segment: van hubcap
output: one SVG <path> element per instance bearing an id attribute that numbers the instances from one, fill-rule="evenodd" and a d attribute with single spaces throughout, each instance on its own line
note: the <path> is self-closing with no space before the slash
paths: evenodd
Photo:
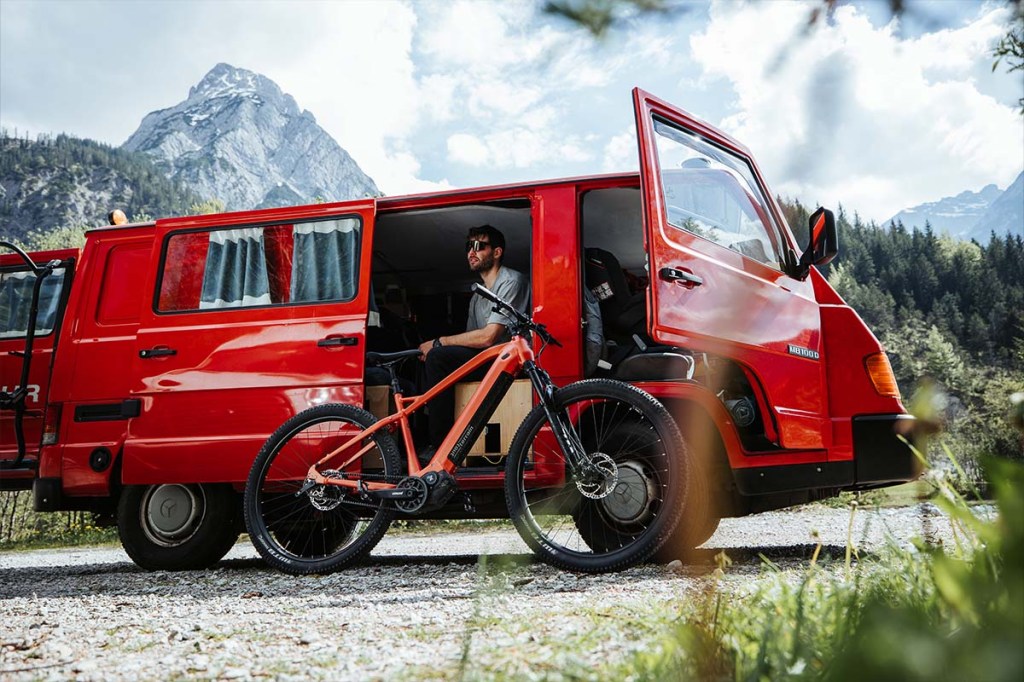
<path id="1" fill-rule="evenodd" d="M 177 484 L 152 486 L 146 493 L 140 506 L 140 521 L 146 536 L 154 543 L 163 546 L 176 546 L 189 539 L 197 531 L 205 513 L 205 498 L 200 487 Z"/>

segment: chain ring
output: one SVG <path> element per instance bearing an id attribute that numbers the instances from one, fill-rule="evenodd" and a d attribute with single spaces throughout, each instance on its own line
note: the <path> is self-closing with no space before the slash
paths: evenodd
<path id="1" fill-rule="evenodd" d="M 415 497 L 407 499 L 398 499 L 394 500 L 395 506 L 401 511 L 407 513 L 413 513 L 417 512 L 423 508 L 427 501 L 429 490 L 427 483 L 421 478 L 417 477 L 406 477 L 397 484 L 396 489 L 415 489 L 416 493 Z"/>
<path id="2" fill-rule="evenodd" d="M 615 488 L 619 479 L 618 467 L 609 455 L 598 452 L 590 455 L 592 467 L 603 476 L 600 481 L 585 480 L 581 478 L 576 478 L 576 484 L 580 494 L 589 499 L 602 499 L 608 496 Z"/>

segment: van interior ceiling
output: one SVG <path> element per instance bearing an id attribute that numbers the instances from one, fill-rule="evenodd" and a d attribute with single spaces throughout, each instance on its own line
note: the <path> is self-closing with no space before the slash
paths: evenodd
<path id="1" fill-rule="evenodd" d="M 471 285 L 480 279 L 469 270 L 464 246 L 469 228 L 489 223 L 502 232 L 506 241 L 504 263 L 530 277 L 531 269 L 531 207 L 528 199 L 522 199 L 379 214 L 376 222 L 373 249 L 372 278 L 374 297 L 381 316 L 381 331 L 370 335 L 369 350 L 390 351 L 413 347 L 423 340 L 465 331 Z"/>

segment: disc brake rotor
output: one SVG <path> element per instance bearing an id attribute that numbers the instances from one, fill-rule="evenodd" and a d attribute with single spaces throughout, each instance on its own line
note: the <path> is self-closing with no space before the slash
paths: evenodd
<path id="1" fill-rule="evenodd" d="M 320 511 L 330 511 L 336 508 L 341 503 L 344 496 L 344 489 L 338 486 L 326 485 L 317 485 L 308 492 L 309 499 L 314 508 Z M 324 478 L 338 480 L 342 480 L 344 477 L 341 471 L 335 470 L 326 470 L 321 474 Z"/>
<path id="2" fill-rule="evenodd" d="M 609 455 L 599 452 L 592 454 L 590 463 L 592 470 L 577 478 L 576 483 L 578 489 L 583 496 L 592 499 L 601 499 L 609 495 L 615 487 L 618 481 L 618 468 L 613 460 Z"/>

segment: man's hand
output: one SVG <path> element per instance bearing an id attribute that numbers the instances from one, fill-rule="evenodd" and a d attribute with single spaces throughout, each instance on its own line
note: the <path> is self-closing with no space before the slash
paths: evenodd
<path id="1" fill-rule="evenodd" d="M 434 347 L 435 339 L 430 339 L 420 344 L 419 349 L 423 355 L 419 356 L 421 361 L 425 361 L 427 355 Z"/>

